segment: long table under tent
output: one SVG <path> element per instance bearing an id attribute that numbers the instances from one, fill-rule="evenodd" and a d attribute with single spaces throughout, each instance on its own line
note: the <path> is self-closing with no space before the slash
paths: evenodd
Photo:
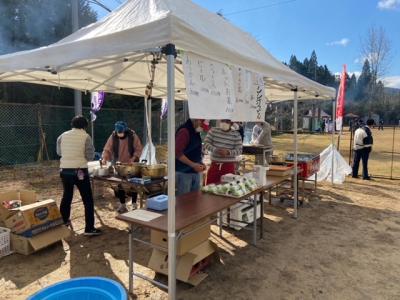
<path id="1" fill-rule="evenodd" d="M 167 99 L 168 131 L 168 217 L 164 217 L 168 226 L 168 299 L 176 299 L 176 261 L 175 154 L 175 100 L 189 100 L 189 114 L 191 118 L 230 119 L 225 116 L 236 112 L 241 118 L 230 118 L 236 121 L 256 121 L 264 118 L 266 100 L 273 101 L 294 100 L 294 165 L 297 170 L 297 104 L 299 100 L 333 100 L 336 94 L 335 89 L 321 85 L 295 72 L 268 53 L 255 39 L 218 15 L 207 10 L 188 0 L 160 0 L 154 1 L 130 0 L 121 5 L 118 9 L 101 20 L 77 31 L 54 44 L 44 47 L 0 56 L 0 82 L 23 82 L 75 89 L 85 93 L 100 91 L 131 96 L 144 96 L 145 108 L 152 97 Z M 295 188 L 294 205 L 294 216 L 297 217 L 297 189 Z M 247 93 L 247 89 L 237 88 L 238 84 L 253 88 L 243 97 L 242 91 Z M 192 72 L 185 72 L 192 67 Z M 206 84 L 205 88 L 199 84 Z M 297 185 L 297 178 L 293 183 Z"/>

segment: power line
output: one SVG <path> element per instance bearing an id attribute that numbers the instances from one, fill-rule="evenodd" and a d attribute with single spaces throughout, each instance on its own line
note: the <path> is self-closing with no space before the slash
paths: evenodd
<path id="1" fill-rule="evenodd" d="M 288 1 L 283 1 L 267 4 L 269 5 L 265 5 L 257 7 L 241 10 L 236 11 L 224 14 L 222 15 L 226 16 L 239 14 L 244 13 L 246 13 L 252 11 L 266 8 L 280 5 L 285 4 L 286 4 L 297 1 L 298 0 L 286 0 Z"/>
<path id="2" fill-rule="evenodd" d="M 87 2 L 94 4 L 95 4 L 101 7 L 109 12 L 113 11 L 110 9 L 101 2 L 98 0 L 90 0 Z"/>

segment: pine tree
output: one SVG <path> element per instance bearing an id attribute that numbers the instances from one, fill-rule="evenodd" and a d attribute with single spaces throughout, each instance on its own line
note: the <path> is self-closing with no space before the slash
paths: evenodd
<path id="1" fill-rule="evenodd" d="M 357 82 L 357 89 L 355 99 L 359 101 L 368 100 L 370 89 L 371 91 L 372 75 L 368 58 L 364 62 L 361 74 Z"/>
<path id="2" fill-rule="evenodd" d="M 308 62 L 307 71 L 308 76 L 309 74 L 309 78 L 313 79 L 313 80 L 317 81 L 317 73 L 318 63 L 317 56 L 315 50 L 313 50 L 311 54 L 310 59 Z"/>

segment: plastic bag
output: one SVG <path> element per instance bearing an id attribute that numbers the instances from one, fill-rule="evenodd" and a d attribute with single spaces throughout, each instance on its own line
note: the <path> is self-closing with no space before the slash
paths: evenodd
<path id="1" fill-rule="evenodd" d="M 325 180 L 331 182 L 332 170 L 332 154 L 333 156 L 333 182 L 336 184 L 341 184 L 345 181 L 345 177 L 351 173 L 352 169 L 342 156 L 337 150 L 332 144 L 322 151 L 320 155 L 320 169 L 317 175 L 317 181 L 319 182 Z M 314 175 L 308 178 L 313 181 Z"/>
<path id="2" fill-rule="evenodd" d="M 151 164 L 157 164 L 156 155 L 156 149 L 153 143 L 149 144 L 148 142 L 144 147 L 140 158 L 140 161 L 144 161 L 143 160 L 147 161 L 147 164 L 153 165 Z"/>

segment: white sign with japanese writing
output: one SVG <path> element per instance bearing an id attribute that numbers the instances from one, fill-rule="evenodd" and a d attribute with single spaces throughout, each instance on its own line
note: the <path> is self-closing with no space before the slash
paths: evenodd
<path id="1" fill-rule="evenodd" d="M 211 119 L 230 119 L 234 111 L 235 100 L 234 93 L 234 87 L 232 73 L 228 65 L 209 60 L 197 55 L 186 53 L 183 59 L 183 65 L 185 77 L 186 91 L 188 97 L 189 113 L 191 118 Z"/>
<path id="2" fill-rule="evenodd" d="M 183 65 L 185 77 L 186 89 L 189 105 L 189 113 L 191 118 L 212 119 L 230 119 L 234 121 L 257 121 L 264 120 L 265 108 L 265 94 L 263 76 L 240 67 L 229 67 L 228 65 L 207 59 L 191 53 L 185 53 L 183 60 Z"/>
<path id="3" fill-rule="evenodd" d="M 234 67 L 232 70 L 235 88 L 235 113 L 231 120 L 238 121 L 264 121 L 265 115 L 265 91 L 263 78 L 261 75 L 239 67 Z"/>

